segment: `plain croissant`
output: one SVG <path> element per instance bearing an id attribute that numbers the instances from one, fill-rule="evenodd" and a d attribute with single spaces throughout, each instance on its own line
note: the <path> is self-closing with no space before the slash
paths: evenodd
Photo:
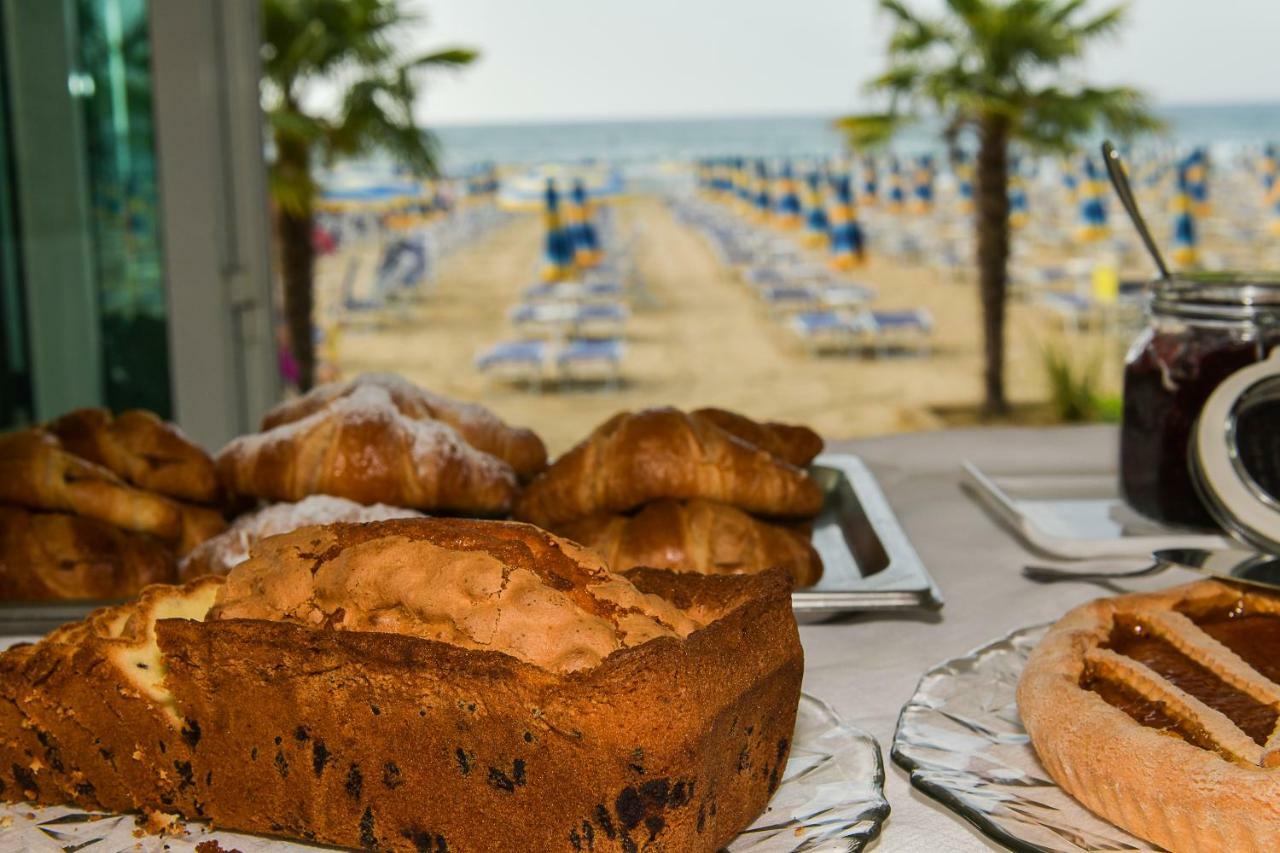
<path id="1" fill-rule="evenodd" d="M 508 512 L 516 490 L 516 476 L 508 464 L 469 445 L 448 425 L 438 421 L 420 421 L 401 413 L 384 387 L 365 384 L 307 416 L 260 433 L 233 439 L 216 457 L 217 470 L 225 488 L 234 494 L 280 501 L 298 501 L 312 494 L 327 494 L 366 504 L 382 503 L 424 510 L 443 510 L 490 515 Z"/>
<path id="2" fill-rule="evenodd" d="M 706 500 L 687 501 L 661 500 L 644 505 L 635 515 L 601 515 L 572 521 L 556 527 L 553 531 L 600 553 L 613 571 L 623 572 L 639 566 L 705 574 L 748 574 L 781 567 L 789 572 L 796 587 L 810 587 L 822 577 L 822 562 L 806 534 L 791 527 L 759 520 L 735 508 Z"/>
<path id="3" fill-rule="evenodd" d="M 478 404 L 460 402 L 426 390 L 395 374 L 366 372 L 348 381 L 318 386 L 300 398 L 280 404 L 264 417 L 262 429 L 267 430 L 305 417 L 330 405 L 333 401 L 350 395 L 360 388 L 374 386 L 385 390 L 397 409 L 406 416 L 418 420 L 437 420 L 449 425 L 471 446 L 507 462 L 521 479 L 527 479 L 546 468 L 547 454 L 543 441 L 531 430 L 509 426 L 488 409 Z"/>
<path id="4" fill-rule="evenodd" d="M 806 467 L 824 448 L 823 438 L 807 426 L 770 422 L 758 422 L 735 412 L 717 408 L 701 408 L 690 413 L 692 417 L 708 420 L 726 431 L 751 444 L 755 445 L 781 459 L 799 467 Z"/>
<path id="5" fill-rule="evenodd" d="M 670 407 L 619 413 L 595 429 L 588 438 L 568 452 L 529 484 L 515 507 L 515 517 L 545 527 L 596 514 L 625 511 L 659 498 L 689 499 L 700 498 L 721 502 L 761 515 L 797 518 L 816 516 L 823 505 L 823 493 L 806 472 L 737 437 L 704 418 L 696 418 Z"/>

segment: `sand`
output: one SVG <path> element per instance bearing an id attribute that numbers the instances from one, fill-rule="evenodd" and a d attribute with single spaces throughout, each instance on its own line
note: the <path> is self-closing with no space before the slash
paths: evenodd
<path id="1" fill-rule="evenodd" d="M 715 256 L 702 235 L 677 222 L 659 199 L 640 197 L 617 207 L 623 227 L 637 227 L 634 261 L 656 304 L 635 309 L 627 327 L 624 382 L 619 389 L 526 391 L 486 377 L 472 365 L 477 352 L 495 341 L 517 337 L 505 314 L 534 275 L 541 248 L 541 217 L 525 215 L 445 260 L 433 289 L 421 302 L 383 314 L 390 322 L 379 328 L 346 328 L 336 341 L 336 360 L 343 374 L 364 370 L 392 370 L 437 391 L 488 405 L 509 422 L 532 427 L 543 436 L 553 454 L 564 451 L 614 411 L 658 405 L 728 407 L 755 417 L 807 423 L 831 439 L 935 428 L 946 424 L 938 409 L 972 408 L 981 398 L 981 343 L 977 289 L 972 280 L 958 282 L 929 267 L 908 265 L 875 255 L 849 278 L 876 288 L 878 309 L 928 307 L 936 323 L 931 355 L 869 359 L 841 355 L 813 356 Z M 1008 394 L 1015 403 L 1039 402 L 1047 396 L 1040 348 L 1056 334 L 1057 323 L 1042 306 L 1010 304 L 1008 346 Z M 1118 356 L 1111 345 L 1109 375 L 1113 384 Z"/>

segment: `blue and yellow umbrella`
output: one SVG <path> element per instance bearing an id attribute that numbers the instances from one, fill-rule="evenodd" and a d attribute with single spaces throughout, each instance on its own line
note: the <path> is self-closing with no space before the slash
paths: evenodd
<path id="1" fill-rule="evenodd" d="M 1198 218 L 1208 216 L 1210 211 L 1208 179 L 1208 159 L 1207 150 L 1201 147 L 1193 150 L 1183 165 L 1188 192 L 1191 202 L 1193 211 Z"/>
<path id="2" fill-rule="evenodd" d="M 1078 186 L 1077 193 L 1079 204 L 1080 225 L 1077 230 L 1077 239 L 1082 242 L 1094 242 L 1105 238 L 1108 233 L 1107 210 L 1104 199 L 1104 186 L 1101 174 L 1097 165 L 1091 158 L 1086 157 L 1083 162 L 1083 177 Z"/>
<path id="3" fill-rule="evenodd" d="M 1191 172 L 1189 163 L 1185 163 L 1178 173 L 1174 203 L 1173 242 L 1174 246 L 1172 255 L 1174 262 L 1183 267 L 1191 267 L 1197 263 L 1197 232 L 1191 192 Z"/>
<path id="4" fill-rule="evenodd" d="M 754 167 L 753 198 L 756 217 L 762 221 L 767 221 L 772 211 L 772 200 L 767 166 L 763 160 L 757 160 Z"/>
<path id="5" fill-rule="evenodd" d="M 1271 218 L 1267 229 L 1274 235 L 1280 236 L 1280 152 L 1275 145 L 1267 145 L 1263 152 L 1262 169 L 1262 178 L 1264 193 L 1264 202 L 1271 211 Z"/>
<path id="6" fill-rule="evenodd" d="M 919 156 L 916 160 L 912 175 L 912 210 L 916 213 L 923 214 L 931 211 L 934 203 L 934 185 L 935 169 L 932 155 L 925 154 Z"/>
<path id="7" fill-rule="evenodd" d="M 895 155 L 890 161 L 888 180 L 888 195 L 886 209 L 891 213 L 901 213 L 905 203 L 905 195 L 900 160 Z"/>
<path id="8" fill-rule="evenodd" d="M 973 163 L 967 153 L 959 151 L 953 168 L 956 181 L 957 193 L 957 208 L 963 214 L 973 213 L 974 205 L 973 177 L 974 171 Z"/>
<path id="9" fill-rule="evenodd" d="M 574 182 L 570 197 L 569 214 L 570 231 L 574 248 L 574 261 L 579 268 L 589 268 L 598 265 L 602 259 L 602 252 L 597 231 L 592 221 L 592 209 L 585 185 L 579 177 Z"/>
<path id="10" fill-rule="evenodd" d="M 805 212 L 805 230 L 803 241 L 805 245 L 817 248 L 828 246 L 830 238 L 830 221 L 827 214 L 823 185 L 824 177 L 816 167 L 806 174 L 804 182 L 802 199 Z"/>
<path id="11" fill-rule="evenodd" d="M 852 188 L 852 180 L 848 174 L 834 175 L 831 182 L 833 195 L 830 217 L 830 242 L 833 255 L 830 262 L 833 269 L 844 271 L 860 266 L 865 262 L 865 236 L 856 217 Z"/>
<path id="12" fill-rule="evenodd" d="M 554 180 L 549 178 L 546 183 L 544 199 L 545 203 L 544 217 L 545 229 L 544 259 L 541 277 L 544 282 L 562 281 L 571 278 L 574 272 L 574 245 L 572 235 L 562 222 L 559 209 L 559 196 Z"/>
<path id="13" fill-rule="evenodd" d="M 878 176 L 876 162 L 872 156 L 865 155 L 862 162 L 862 189 L 860 203 L 866 206 L 875 206 L 878 196 Z"/>
<path id="14" fill-rule="evenodd" d="M 791 162 L 785 159 L 780 169 L 775 185 L 777 200 L 775 221 L 778 226 L 785 229 L 791 229 L 799 226 L 802 219 L 802 210 L 797 186 Z"/>
<path id="15" fill-rule="evenodd" d="M 1010 226 L 1015 229 L 1022 229 L 1029 221 L 1029 207 L 1025 184 L 1021 168 L 1020 158 L 1014 157 L 1010 160 L 1008 196 Z"/>

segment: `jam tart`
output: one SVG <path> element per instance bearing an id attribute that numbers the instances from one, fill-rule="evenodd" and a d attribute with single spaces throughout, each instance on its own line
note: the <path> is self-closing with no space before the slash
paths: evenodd
<path id="1" fill-rule="evenodd" d="M 1280 596 L 1210 580 L 1149 594 L 1133 594 L 1095 601 L 1073 610 L 1053 626 L 1029 658 L 1018 687 L 1019 713 L 1042 762 L 1054 781 L 1087 807 L 1129 832 L 1174 851 L 1280 850 Z"/>

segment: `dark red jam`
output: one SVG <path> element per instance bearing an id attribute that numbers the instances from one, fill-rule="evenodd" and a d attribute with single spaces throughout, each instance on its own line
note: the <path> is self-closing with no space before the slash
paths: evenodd
<path id="1" fill-rule="evenodd" d="M 1257 343 L 1212 333 L 1156 333 L 1152 334 L 1143 348 L 1130 358 L 1125 370 L 1123 422 L 1121 434 L 1121 489 L 1127 503 L 1143 515 L 1165 524 L 1206 529 L 1217 526 L 1197 494 L 1189 464 L 1188 447 L 1195 422 L 1209 396 L 1228 375 L 1261 359 L 1264 354 Z"/>

